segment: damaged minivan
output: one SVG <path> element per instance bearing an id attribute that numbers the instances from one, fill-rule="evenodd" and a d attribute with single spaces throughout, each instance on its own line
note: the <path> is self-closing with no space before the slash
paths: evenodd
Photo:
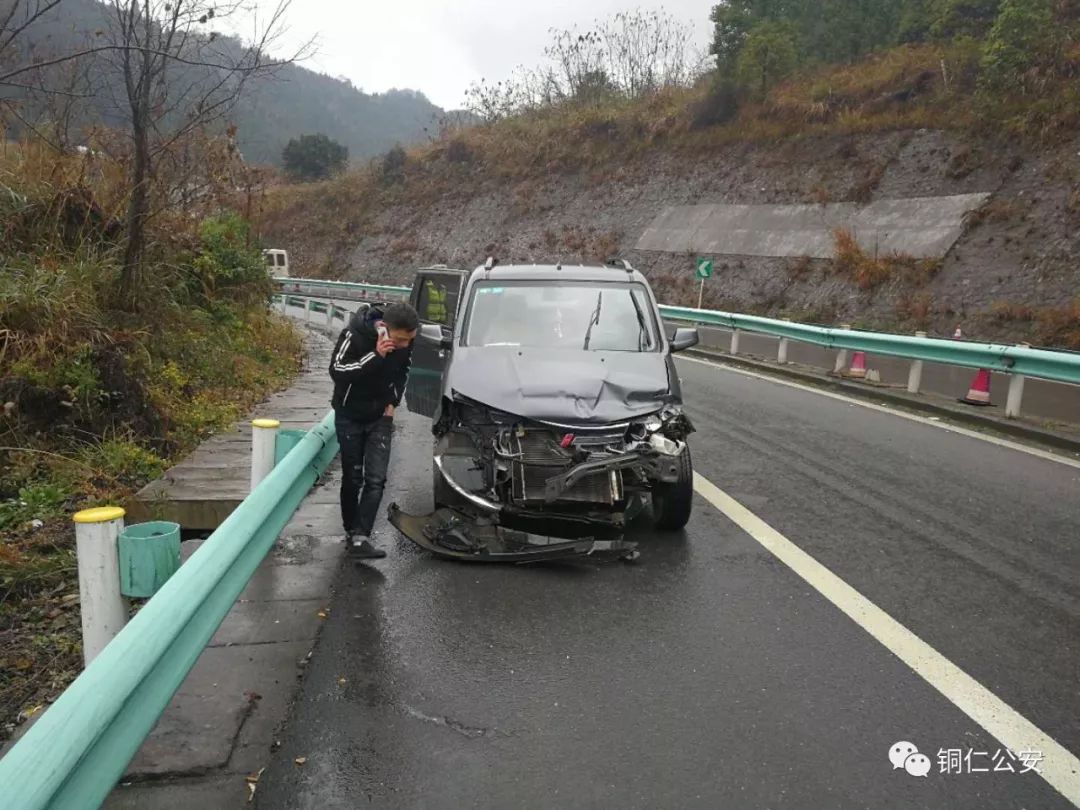
<path id="1" fill-rule="evenodd" d="M 411 516 L 393 504 L 389 521 L 414 542 L 439 555 L 460 559 L 521 562 L 572 557 L 635 558 L 637 544 L 624 538 L 626 523 L 649 504 L 656 529 L 680 531 L 691 516 L 693 473 L 688 437 L 694 429 L 683 410 L 680 384 L 672 354 L 698 344 L 697 330 L 681 328 L 666 336 L 655 297 L 644 276 L 622 260 L 596 266 L 497 266 L 491 261 L 469 274 L 439 266 L 418 272 L 411 299 L 422 320 L 405 400 L 410 410 L 433 418 L 433 512 Z"/>

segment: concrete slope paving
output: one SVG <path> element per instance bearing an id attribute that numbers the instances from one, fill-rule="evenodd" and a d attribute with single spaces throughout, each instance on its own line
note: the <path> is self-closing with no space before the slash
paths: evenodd
<path id="1" fill-rule="evenodd" d="M 390 558 L 377 564 L 345 566 L 298 705 L 256 796 L 258 808 L 661 807 L 1070 807 L 1042 778 L 1030 773 L 937 774 L 939 747 L 996 753 L 999 743 L 705 500 L 698 498 L 687 533 L 660 537 L 641 524 L 642 559 L 636 565 L 491 567 L 435 561 L 389 530 Z M 1051 541 L 1040 544 L 1031 567 L 1015 572 L 1004 565 L 997 537 L 979 561 L 978 548 L 927 555 L 922 523 L 945 520 L 953 530 L 965 511 L 935 498 L 906 528 L 878 528 L 886 522 L 820 483 L 823 469 L 852 466 L 839 491 L 866 485 L 918 501 L 907 480 L 933 474 L 936 455 L 917 463 L 919 443 L 947 456 L 948 440 L 919 425 L 898 424 L 893 451 L 910 455 L 875 464 L 878 425 L 844 427 L 848 409 L 797 391 L 777 400 L 770 384 L 682 364 L 688 395 L 700 428 L 694 447 L 699 469 L 777 522 L 792 539 L 822 552 L 861 588 L 920 632 L 928 628 L 913 619 L 933 615 L 940 630 L 927 639 L 976 662 L 987 687 L 1024 693 L 1023 710 L 1043 701 L 1075 716 L 1075 697 L 1056 681 L 1074 654 L 1044 647 L 1069 641 L 1070 591 L 1051 568 L 1067 569 L 1072 555 Z M 387 498 L 419 512 L 430 500 L 430 422 L 401 413 Z M 1003 471 L 990 465 L 1000 449 L 979 446 L 956 452 L 955 465 L 982 464 L 988 476 L 1012 476 L 1012 493 L 1032 471 L 1028 457 L 1005 457 Z M 899 740 L 913 741 L 934 763 L 929 778 L 915 778 L 889 764 L 888 749 Z M 1034 527 L 1025 537 L 1061 530 L 1075 506 L 1039 504 L 1023 511 Z M 939 490 L 976 510 L 985 497 L 959 485 Z M 741 419 L 753 432 L 753 447 L 729 436 Z M 1042 617 L 1034 636 L 1020 640 L 1016 624 Z M 820 452 L 820 464 L 803 460 L 796 480 L 788 460 Z M 1070 719 L 1045 725 L 1070 743 Z M 1027 598 L 1037 602 L 1017 617 L 1001 617 Z M 864 450 L 838 451 L 836 442 L 868 443 Z M 919 561 L 947 568 L 924 571 Z"/>

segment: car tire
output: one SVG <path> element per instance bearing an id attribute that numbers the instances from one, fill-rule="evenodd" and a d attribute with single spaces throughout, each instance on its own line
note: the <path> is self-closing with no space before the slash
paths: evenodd
<path id="1" fill-rule="evenodd" d="M 689 445 L 680 456 L 678 480 L 672 483 L 657 484 L 652 491 L 652 506 L 654 525 L 656 529 L 664 531 L 678 531 L 684 528 L 691 516 L 693 497 L 693 469 Z"/>

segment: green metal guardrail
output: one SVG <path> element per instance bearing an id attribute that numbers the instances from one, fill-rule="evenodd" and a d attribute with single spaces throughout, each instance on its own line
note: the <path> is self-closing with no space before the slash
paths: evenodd
<path id="1" fill-rule="evenodd" d="M 307 289 L 322 290 L 329 293 L 338 292 L 350 292 L 359 293 L 365 298 L 373 298 L 377 297 L 395 299 L 401 298 L 408 299 L 412 288 L 388 285 L 378 285 L 310 279 L 284 278 L 275 278 L 272 282 L 284 292 L 300 293 Z"/>
<path id="2" fill-rule="evenodd" d="M 303 308 L 307 311 L 316 312 L 329 315 L 329 319 L 336 319 L 342 321 L 346 321 L 352 312 L 334 303 L 306 296 L 276 294 L 272 296 L 272 302 L 277 303 L 284 300 L 287 306 L 294 306 Z"/>
<path id="3" fill-rule="evenodd" d="M 774 336 L 821 346 L 972 368 L 983 368 L 995 371 L 1080 385 L 1080 353 L 960 340 L 910 336 L 824 327 L 743 314 L 661 305 L 660 314 L 666 319 Z M 411 288 L 341 282 L 329 282 L 292 279 L 279 279 L 275 281 L 306 284 L 310 286 L 326 285 L 341 289 L 352 288 L 382 295 L 390 293 L 407 298 Z"/>
<path id="4" fill-rule="evenodd" d="M 668 319 L 776 336 L 829 348 L 842 349 L 973 368 L 980 368 L 1067 383 L 1080 383 L 1080 353 L 958 340 L 911 336 L 823 327 L 742 314 L 668 306 L 660 306 L 661 314 Z"/>
<path id="5" fill-rule="evenodd" d="M 332 412 L 311 430 L 104 649 L 0 761 L 0 806 L 14 810 L 84 810 L 104 802 L 261 562 L 310 489 L 339 451 Z"/>

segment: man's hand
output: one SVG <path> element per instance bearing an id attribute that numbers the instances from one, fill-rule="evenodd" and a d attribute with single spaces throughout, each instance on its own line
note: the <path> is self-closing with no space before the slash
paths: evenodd
<path id="1" fill-rule="evenodd" d="M 381 357 L 385 358 L 390 353 L 394 351 L 396 347 L 392 339 L 388 338 L 380 338 L 377 342 L 376 347 L 376 351 Z"/>
<path id="2" fill-rule="evenodd" d="M 389 403 L 386 407 L 384 411 L 384 416 L 393 417 L 395 410 L 393 405 Z"/>

